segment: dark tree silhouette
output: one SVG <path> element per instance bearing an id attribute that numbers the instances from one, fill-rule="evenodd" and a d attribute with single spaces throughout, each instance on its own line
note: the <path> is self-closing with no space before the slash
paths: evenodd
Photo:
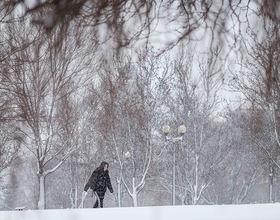
<path id="1" fill-rule="evenodd" d="M 162 33 L 171 35 L 165 45 L 164 50 L 173 47 L 183 40 L 193 41 L 203 39 L 206 35 L 211 37 L 212 43 L 218 39 L 220 43 L 228 43 L 228 45 L 234 45 L 239 40 L 243 25 L 249 25 L 251 13 L 257 15 L 255 16 L 268 18 L 279 26 L 279 1 L 275 0 L 249 0 L 245 1 L 237 0 L 224 0 L 220 1 L 208 0 L 104 0 L 58 0 L 36 1 L 10 0 L 10 1 L 0 0 L 0 22 L 11 22 L 11 14 L 20 7 L 23 12 L 23 16 L 31 15 L 33 24 L 37 24 L 41 25 L 49 32 L 53 31 L 55 26 L 60 25 L 61 34 L 67 30 L 69 25 L 73 23 L 80 26 L 90 26 L 94 27 L 96 38 L 101 44 L 113 38 L 115 44 L 115 48 L 119 48 L 130 45 L 144 39 L 146 43 L 151 39 L 151 35 Z"/>

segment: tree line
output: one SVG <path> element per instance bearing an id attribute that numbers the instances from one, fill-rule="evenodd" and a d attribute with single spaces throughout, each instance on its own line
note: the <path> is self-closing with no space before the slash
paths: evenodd
<path id="1" fill-rule="evenodd" d="M 258 18 L 262 23 L 261 31 L 253 27 L 247 27 L 246 35 L 240 35 L 240 50 L 234 60 L 236 65 L 231 64 L 233 48 L 215 41 L 211 38 L 207 48 L 201 52 L 200 44 L 194 45 L 194 30 L 212 25 L 210 17 L 218 9 L 206 1 L 201 1 L 200 10 L 211 13 L 207 16 L 197 12 L 198 1 L 186 1 L 179 6 L 181 12 L 194 11 L 190 21 L 196 21 L 182 37 L 168 46 L 175 49 L 159 54 L 157 49 L 147 42 L 144 47 L 126 48 L 140 33 L 130 36 L 119 25 L 122 12 L 109 10 L 111 1 L 107 1 L 103 8 L 90 8 L 91 1 L 67 1 L 64 6 L 61 1 L 46 2 L 24 8 L 17 3 L 1 1 L 0 64 L 0 139 L 1 210 L 9 210 L 22 205 L 31 209 L 60 208 L 79 208 L 83 188 L 93 170 L 104 160 L 110 164 L 110 175 L 116 195 L 106 197 L 108 206 L 126 206 L 171 205 L 173 153 L 176 157 L 176 195 L 176 205 L 214 204 L 234 204 L 279 201 L 279 121 L 278 24 L 266 7 L 260 7 L 261 13 Z M 165 124 L 171 127 L 170 137 L 177 137 L 177 128 L 183 124 L 188 128 L 181 141 L 174 144 L 167 142 L 161 129 Z M 242 100 L 236 104 L 222 100 L 220 95 L 225 89 L 242 94 Z M 146 22 L 152 25 L 151 10 L 154 0 L 145 6 L 131 3 L 130 7 L 135 9 L 135 17 L 143 9 L 147 10 Z M 222 3 L 220 11 L 224 13 L 230 11 L 239 18 L 235 12 L 243 7 L 240 3 Z M 50 15 L 54 16 L 51 25 L 41 18 Z M 108 24 L 108 36 L 100 33 L 104 24 Z M 111 12 L 117 18 L 110 23 L 110 17 L 102 17 Z M 91 207 L 92 198 L 88 196 L 84 206 Z M 102 39 L 104 35 L 108 43 L 112 37 L 112 50 Z M 140 34 L 151 34 L 143 26 Z M 122 8 L 128 4 L 120 4 L 113 7 Z M 216 19 L 220 19 L 222 13 L 218 13 Z M 272 7 L 267 2 L 263 6 Z M 170 5 L 177 3 L 171 0 Z M 97 16 L 98 10 L 103 13 Z M 198 22 L 203 17 L 203 23 Z M 231 53 L 225 53 L 229 48 Z M 248 3 L 245 8 L 250 8 Z"/>

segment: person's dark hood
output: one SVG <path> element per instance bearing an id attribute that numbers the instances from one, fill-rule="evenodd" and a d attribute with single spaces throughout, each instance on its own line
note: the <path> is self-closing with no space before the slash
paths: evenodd
<path id="1" fill-rule="evenodd" d="M 104 168 L 107 163 L 107 168 L 109 168 L 109 164 L 107 162 L 103 161 L 100 166 L 102 168 Z"/>

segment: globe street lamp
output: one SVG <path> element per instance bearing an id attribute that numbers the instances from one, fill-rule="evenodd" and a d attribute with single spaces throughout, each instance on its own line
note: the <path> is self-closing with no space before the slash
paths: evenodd
<path id="1" fill-rule="evenodd" d="M 124 155 L 126 159 L 130 158 L 131 155 L 129 151 L 127 151 Z"/>
<path id="2" fill-rule="evenodd" d="M 176 162 L 175 151 L 176 147 L 175 143 L 178 141 L 182 141 L 183 139 L 183 135 L 186 131 L 186 127 L 183 125 L 179 126 L 178 129 L 178 133 L 181 135 L 178 137 L 169 137 L 167 136 L 170 131 L 170 127 L 167 125 L 166 125 L 162 127 L 162 131 L 163 131 L 165 135 L 165 139 L 168 141 L 174 142 L 173 143 L 173 171 L 172 188 L 172 205 L 175 206 L 175 192 L 176 194 L 175 187 L 175 179 L 176 165 L 175 167 Z"/>

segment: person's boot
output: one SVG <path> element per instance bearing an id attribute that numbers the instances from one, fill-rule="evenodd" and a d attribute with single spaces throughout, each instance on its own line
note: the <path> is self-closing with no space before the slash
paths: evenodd
<path id="1" fill-rule="evenodd" d="M 94 208 L 98 208 L 98 201 L 97 199 L 93 207 Z"/>
<path id="2" fill-rule="evenodd" d="M 100 207 L 103 208 L 103 198 L 99 198 L 100 203 Z"/>

